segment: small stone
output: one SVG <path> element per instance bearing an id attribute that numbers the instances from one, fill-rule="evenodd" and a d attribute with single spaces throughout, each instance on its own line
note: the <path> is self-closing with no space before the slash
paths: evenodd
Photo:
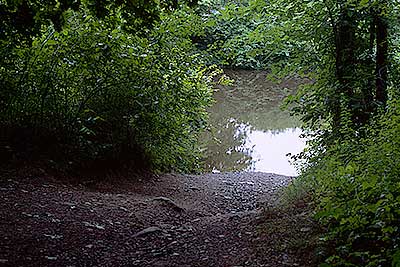
<path id="1" fill-rule="evenodd" d="M 309 227 L 304 227 L 299 230 L 302 232 L 307 232 L 311 231 L 311 228 Z"/>
<path id="2" fill-rule="evenodd" d="M 164 197 L 156 197 L 151 200 L 153 201 L 160 201 L 168 204 L 177 211 L 181 212 L 184 211 L 184 208 L 183 208 L 177 204 L 172 200 L 170 198 Z"/>
<path id="3" fill-rule="evenodd" d="M 162 231 L 161 230 L 161 228 L 157 227 L 149 227 L 135 234 L 134 237 L 138 237 L 153 233 L 158 232 Z"/>
<path id="4" fill-rule="evenodd" d="M 65 205 L 70 206 L 75 206 L 76 204 L 69 202 L 64 202 L 61 204 Z"/>
<path id="5" fill-rule="evenodd" d="M 189 189 L 195 191 L 200 191 L 200 189 L 199 188 L 194 186 L 190 186 Z"/>
<path id="6" fill-rule="evenodd" d="M 177 244 L 179 243 L 176 241 L 171 242 L 168 246 L 171 246 Z"/>
<path id="7" fill-rule="evenodd" d="M 52 239 L 60 239 L 64 236 L 60 235 L 56 235 L 44 234 L 45 237 L 48 237 Z"/>
<path id="8" fill-rule="evenodd" d="M 100 230 L 105 230 L 105 227 L 96 223 L 93 224 L 88 222 L 83 222 L 84 225 L 88 227 L 92 227 Z"/>

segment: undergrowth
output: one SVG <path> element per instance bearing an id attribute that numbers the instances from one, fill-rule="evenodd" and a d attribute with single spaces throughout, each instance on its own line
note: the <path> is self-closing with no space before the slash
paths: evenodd
<path id="1" fill-rule="evenodd" d="M 400 182 L 399 178 L 400 170 L 400 106 L 398 102 L 392 104 L 390 110 L 385 114 L 374 119 L 375 123 L 365 129 L 366 138 L 359 138 L 349 134 L 331 146 L 324 152 L 310 159 L 309 164 L 302 174 L 288 191 L 288 196 L 294 198 L 310 194 L 317 205 L 317 212 L 315 217 L 327 230 L 326 234 L 320 238 L 324 247 L 325 260 L 320 266 L 400 266 Z"/>
<path id="2" fill-rule="evenodd" d="M 123 29 L 124 17 L 117 13 L 102 19 L 94 16 L 84 8 L 78 11 L 68 10 L 63 15 L 64 24 L 60 30 L 52 24 L 43 24 L 39 33 L 28 40 L 11 29 L 5 39 L 0 39 L 0 84 L 2 89 L 0 93 L 1 109 L 0 117 L 1 131 L 1 146 L 6 158 L 19 158 L 22 150 L 30 158 L 35 150 L 42 155 L 48 153 L 53 160 L 56 155 L 73 162 L 113 159 L 117 161 L 125 159 L 129 160 L 146 159 L 153 171 L 193 171 L 199 168 L 200 151 L 197 145 L 197 135 L 205 128 L 207 117 L 206 109 L 212 101 L 211 79 L 219 70 L 205 65 L 193 48 L 191 38 L 192 34 L 202 35 L 202 25 L 199 18 L 186 7 L 175 11 L 160 13 L 160 19 L 151 28 L 131 33 Z"/>

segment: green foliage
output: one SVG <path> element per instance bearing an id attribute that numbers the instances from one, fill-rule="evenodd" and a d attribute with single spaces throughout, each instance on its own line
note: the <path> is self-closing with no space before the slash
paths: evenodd
<path id="1" fill-rule="evenodd" d="M 2 41 L 0 51 L 2 58 L 0 69 L 2 90 L 0 100 L 4 105 L 0 117 L 1 124 L 11 128 L 32 128 L 35 135 L 57 136 L 60 142 L 68 143 L 71 149 L 90 159 L 117 158 L 126 153 L 130 154 L 142 153 L 134 150 L 138 147 L 144 150 L 154 170 L 163 171 L 167 170 L 192 171 L 198 167 L 199 151 L 196 144 L 197 134 L 205 127 L 207 116 L 205 109 L 211 101 L 210 76 L 214 70 L 204 66 L 197 54 L 193 51 L 190 38 L 193 31 L 201 34 L 197 17 L 188 10 L 180 10 L 170 13 L 159 13 L 161 19 L 146 36 L 128 33 L 121 24 L 125 17 L 117 14 L 106 19 L 100 20 L 85 9 L 80 12 L 70 10 L 63 15 L 66 21 L 61 31 L 56 31 L 52 25 L 42 28 L 41 34 L 33 38 L 32 45 L 22 46 L 14 46 L 7 40 Z"/>
<path id="2" fill-rule="evenodd" d="M 368 138 L 363 139 L 347 136 L 323 153 L 314 164 L 304 171 L 300 179 L 314 189 L 319 203 L 319 210 L 317 217 L 322 223 L 328 226 L 328 233 L 323 239 L 333 246 L 330 256 L 326 262 L 333 266 L 396 266 L 398 262 L 398 252 L 400 244 L 400 231 L 399 227 L 400 215 L 400 164 L 399 160 L 400 156 L 400 107 L 399 103 L 394 103 L 388 113 L 377 118 L 378 123 L 367 130 Z"/>
<path id="3" fill-rule="evenodd" d="M 270 3 L 259 0 L 252 0 L 250 1 L 228 1 L 224 4 L 219 3 L 209 4 L 208 9 L 202 11 L 202 15 L 206 23 L 206 37 L 198 41 L 198 46 L 209 54 L 207 59 L 211 62 L 226 67 L 248 69 L 266 69 L 270 67 L 272 63 L 286 58 L 290 55 L 285 45 L 293 45 L 283 36 L 283 32 L 277 31 L 279 23 L 276 21 L 276 17 L 270 10 Z"/>
<path id="4" fill-rule="evenodd" d="M 50 0 L 46 1 L 34 0 L 2 0 L 0 3 L 0 16 L 1 35 L 8 35 L 17 32 L 27 37 L 31 37 L 40 32 L 42 25 L 47 26 L 51 24 L 58 30 L 61 30 L 65 23 L 64 12 L 70 9 L 76 11 L 81 9 L 85 9 L 98 18 L 112 17 L 119 13 L 123 20 L 121 25 L 125 31 L 133 33 L 141 32 L 152 27 L 156 23 L 160 20 L 160 14 L 164 12 L 178 9 L 180 3 L 182 5 L 186 4 L 192 7 L 196 5 L 198 1 L 194 0 L 187 0 L 181 1 L 175 0 L 171 1 L 165 0 L 149 0 L 145 1 L 137 0 L 119 0 L 115 1 L 107 0 Z"/>
<path id="5" fill-rule="evenodd" d="M 378 93 L 378 83 L 385 83 L 385 96 L 392 94 L 397 90 L 390 91 L 390 85 L 397 81 L 394 75 L 386 78 L 386 71 L 393 75 L 397 64 L 393 57 L 399 45 L 395 43 L 398 24 L 395 20 L 399 16 L 395 1 L 299 1 L 288 4 L 284 1 L 273 1 L 271 7 L 280 23 L 277 27 L 277 31 L 283 32 L 287 39 L 292 40 L 296 45 L 287 45 L 285 49 L 289 51 L 290 57 L 286 60 L 279 62 L 273 68 L 274 73 L 283 76 L 293 73 L 309 77 L 314 81 L 302 89 L 296 97 L 289 98 L 288 102 L 297 104 L 293 111 L 301 116 L 308 129 L 321 134 L 325 146 L 336 138 L 340 138 L 341 118 L 350 118 L 354 132 L 360 130 L 379 109 L 385 109 L 386 105 Z M 384 62 L 378 62 L 379 55 L 378 50 L 380 44 L 376 36 L 378 31 L 376 23 L 378 19 L 387 22 L 390 34 L 384 43 L 389 44 L 389 55 Z M 351 117 L 346 115 L 347 111 Z"/>
<path id="6" fill-rule="evenodd" d="M 399 176 L 400 172 L 399 129 L 398 78 L 398 21 L 398 13 L 396 1 L 296 1 L 289 3 L 277 0 L 271 2 L 273 13 L 280 22 L 275 27 L 296 45 L 286 46 L 290 56 L 287 60 L 279 62 L 273 68 L 274 74 L 284 76 L 293 73 L 309 77 L 314 82 L 303 87 L 296 96 L 288 98 L 288 103 L 297 105 L 291 110 L 295 113 L 301 115 L 310 139 L 308 149 L 297 158 L 303 161 L 303 173 L 297 182 L 297 193 L 302 194 L 313 193 L 318 206 L 318 218 L 322 224 L 327 226 L 327 235 L 321 239 L 328 241 L 325 266 L 394 266 L 398 265 L 399 235 L 398 223 L 400 219 Z M 377 21 L 384 21 L 388 26 L 390 35 L 386 36 L 387 40 L 389 57 L 379 62 L 379 50 L 382 43 L 375 35 L 379 33 Z M 386 86 L 384 93 L 393 101 L 386 102 L 379 98 L 378 90 Z M 387 70 L 390 75 L 381 75 Z M 385 86 L 377 86 L 383 81 Z"/>
<path id="7" fill-rule="evenodd" d="M 121 24 L 125 31 L 133 33 L 141 32 L 152 27 L 154 23 L 158 21 L 162 9 L 171 7 L 166 3 L 154 0 L 148 1 L 133 0 L 133 1 L 122 0 L 116 1 L 84 0 L 53 0 L 49 1 L 29 0 L 9 0 L 0 2 L 0 12 L 2 15 L 0 18 L 0 23 L 2 30 L 1 34 L 5 37 L 9 38 L 16 33 L 20 34 L 19 39 L 29 38 L 34 36 L 40 32 L 43 26 L 47 26 L 52 25 L 59 32 L 67 21 L 63 13 L 70 9 L 76 11 L 84 9 L 92 15 L 102 19 L 115 16 L 117 14 L 122 17 Z"/>

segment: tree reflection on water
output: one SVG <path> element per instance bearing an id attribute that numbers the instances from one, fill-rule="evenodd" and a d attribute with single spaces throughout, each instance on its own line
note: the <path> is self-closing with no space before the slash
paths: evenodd
<path id="1" fill-rule="evenodd" d="M 220 86 L 214 95 L 216 102 L 210 109 L 210 130 L 202 135 L 201 140 L 204 147 L 205 161 L 205 171 L 256 171 L 275 172 L 290 175 L 296 175 L 294 168 L 289 165 L 286 153 L 298 153 L 304 148 L 304 142 L 299 139 L 300 132 L 298 119 L 289 115 L 287 111 L 283 111 L 279 108 L 283 100 L 288 94 L 293 93 L 300 81 L 295 79 L 288 79 L 279 84 L 274 84 L 266 79 L 266 72 L 239 70 L 241 71 L 226 71 L 227 75 L 235 80 L 234 86 Z M 271 168 L 267 165 L 275 165 L 278 169 Z"/>

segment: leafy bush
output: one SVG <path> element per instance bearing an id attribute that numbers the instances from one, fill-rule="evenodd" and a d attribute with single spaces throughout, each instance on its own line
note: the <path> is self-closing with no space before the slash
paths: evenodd
<path id="1" fill-rule="evenodd" d="M 154 170 L 192 170 L 198 167 L 197 134 L 205 127 L 207 115 L 205 108 L 211 103 L 210 75 L 211 69 L 204 66 L 198 55 L 193 52 L 190 37 L 193 31 L 200 31 L 197 17 L 186 10 L 167 14 L 161 14 L 162 18 L 145 36 L 130 34 L 121 29 L 121 17 L 115 16 L 108 19 L 100 20 L 85 12 L 69 11 L 63 15 L 66 22 L 61 31 L 55 31 L 53 26 L 43 27 L 42 34 L 34 39 L 31 46 L 14 46 L 8 40 L 2 41 L 0 52 L 3 57 L 0 70 L 2 90 L 0 99 L 3 104 L 0 119 L 4 129 L 13 129 L 8 135 L 26 131 L 25 137 L 32 143 L 34 137 L 41 138 L 56 137 L 56 142 L 68 144 L 68 149 L 89 159 L 117 158 L 141 153 L 140 148 L 149 159 Z"/>
<path id="2" fill-rule="evenodd" d="M 205 37 L 198 40 L 198 47 L 208 53 L 209 62 L 227 67 L 247 69 L 267 69 L 276 61 L 286 59 L 289 55 L 289 51 L 286 47 L 294 45 L 284 35 L 279 29 L 280 23 L 276 21 L 276 16 L 270 12 L 270 3 L 259 0 L 251 0 L 249 1 L 228 1 L 224 4 L 218 3 L 208 3 L 208 9 L 202 9 L 201 13 L 205 22 Z"/>
<path id="3" fill-rule="evenodd" d="M 399 227 L 400 215 L 400 137 L 400 104 L 396 102 L 388 113 L 376 118 L 377 123 L 366 130 L 368 138 L 361 139 L 348 135 L 316 158 L 313 158 L 314 162 L 305 171 L 300 179 L 315 191 L 315 195 L 319 205 L 317 216 L 321 223 L 328 226 L 328 233 L 322 240 L 327 241 L 331 249 L 327 255 L 326 266 L 400 266 L 400 231 Z"/>

